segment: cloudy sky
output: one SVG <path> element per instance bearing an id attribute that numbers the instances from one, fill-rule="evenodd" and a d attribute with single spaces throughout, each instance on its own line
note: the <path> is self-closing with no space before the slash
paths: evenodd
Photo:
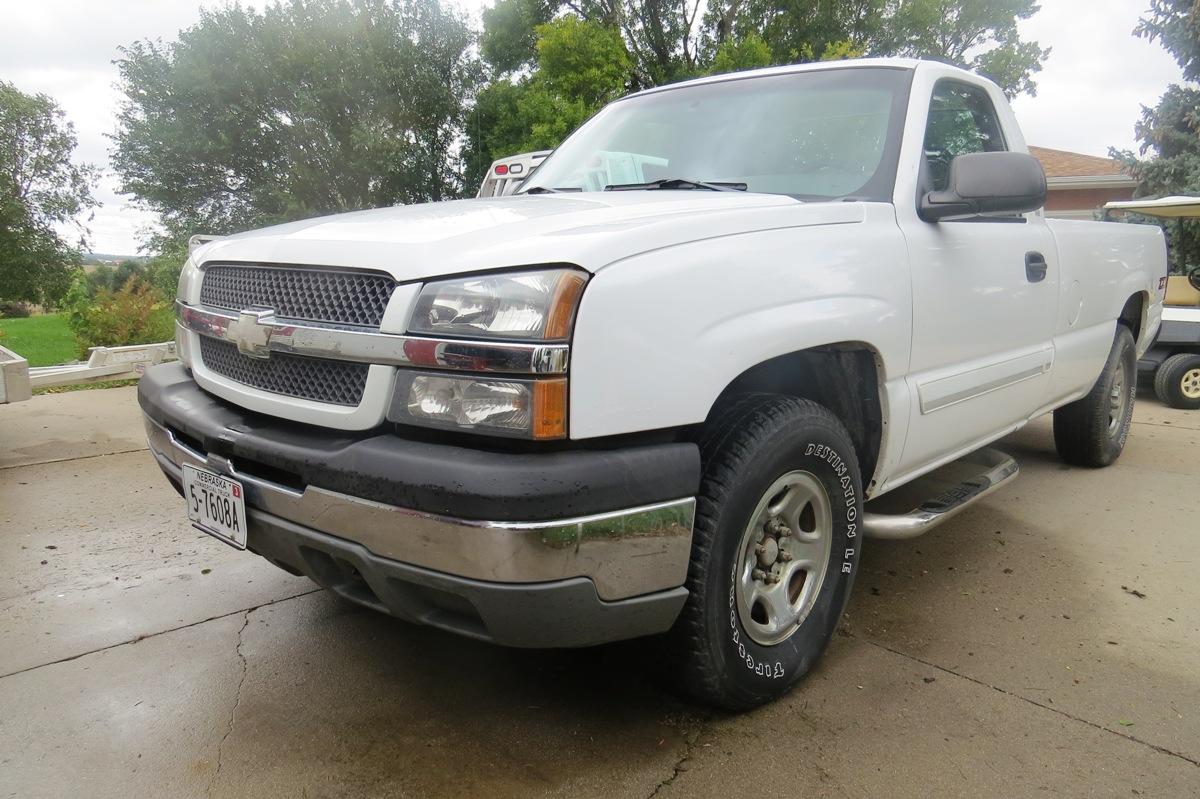
<path id="1" fill-rule="evenodd" d="M 119 46 L 140 38 L 170 38 L 195 20 L 199 6 L 219 6 L 225 0 L 0 0 L 0 77 L 27 92 L 45 92 L 56 99 L 76 126 L 79 142 L 78 159 L 98 164 L 106 171 L 97 195 L 103 204 L 89 223 L 93 251 L 120 254 L 136 253 L 141 232 L 154 220 L 115 192 L 116 180 L 108 169 L 108 138 L 115 128 L 117 70 L 112 64 Z M 1149 0 L 1043 0 L 1043 10 L 1023 25 L 1022 34 L 1054 49 L 1039 78 L 1038 96 L 1018 98 L 1015 108 L 1029 143 L 1104 156 L 1108 147 L 1134 148 L 1133 126 L 1142 104 L 1153 104 L 1168 84 L 1179 79 L 1179 68 L 1161 48 L 1134 38 L 1130 33 Z M 456 0 L 460 6 L 474 16 L 492 0 Z"/>

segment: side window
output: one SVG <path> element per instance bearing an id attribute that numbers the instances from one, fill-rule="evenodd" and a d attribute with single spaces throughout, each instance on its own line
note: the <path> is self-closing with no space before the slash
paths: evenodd
<path id="1" fill-rule="evenodd" d="M 943 80 L 936 84 L 932 95 L 924 145 L 924 149 L 931 189 L 937 191 L 947 188 L 950 164 L 954 157 L 964 154 L 1006 150 L 1003 134 L 991 100 L 983 89 L 966 83 Z"/>

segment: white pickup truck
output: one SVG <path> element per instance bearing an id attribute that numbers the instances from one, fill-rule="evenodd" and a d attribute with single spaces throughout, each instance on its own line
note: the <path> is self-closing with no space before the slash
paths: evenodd
<path id="1" fill-rule="evenodd" d="M 1129 430 L 1137 360 L 1158 329 L 1168 264 L 1157 227 L 1045 219 L 1045 181 L 1001 92 L 988 80 L 946 65 L 909 60 L 864 60 L 786 67 L 707 78 L 643 92 L 614 102 L 570 136 L 512 196 L 380 209 L 299 222 L 214 241 L 196 250 L 183 268 L 177 304 L 179 362 L 148 369 L 138 392 L 153 453 L 200 528 L 357 602 L 408 620 L 515 647 L 580 646 L 643 635 L 673 669 L 674 682 L 707 703 L 743 709 L 779 696 L 811 669 L 832 634 L 851 590 L 865 536 L 914 536 L 965 507 L 1017 473 L 1014 461 L 983 446 L 1053 410 L 1056 447 L 1068 463 L 1099 468 L 1118 458 Z M 965 476 L 914 508 L 883 511 L 884 495 L 948 463 Z"/>

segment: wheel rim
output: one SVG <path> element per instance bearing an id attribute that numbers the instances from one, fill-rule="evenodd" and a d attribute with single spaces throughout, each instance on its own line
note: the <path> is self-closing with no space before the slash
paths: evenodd
<path id="1" fill-rule="evenodd" d="M 1122 427 L 1131 398 L 1131 392 L 1126 391 L 1126 369 L 1123 365 L 1116 371 L 1110 391 L 1109 404 L 1109 415 L 1108 434 L 1110 438 L 1116 437 Z"/>
<path id="2" fill-rule="evenodd" d="M 1191 399 L 1200 399 L 1200 366 L 1184 373 L 1181 379 L 1181 391 L 1186 398 Z"/>
<path id="3" fill-rule="evenodd" d="M 822 484 L 808 471 L 792 471 L 777 479 L 760 498 L 741 540 L 733 575 L 740 621 L 750 638 L 761 645 L 770 646 L 786 641 L 803 622 L 815 604 L 826 575 L 833 538 L 831 501 Z"/>

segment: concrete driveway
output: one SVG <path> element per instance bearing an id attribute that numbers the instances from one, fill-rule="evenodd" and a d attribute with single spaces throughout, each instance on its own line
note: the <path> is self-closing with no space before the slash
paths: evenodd
<path id="1" fill-rule="evenodd" d="M 1128 448 L 1117 466 L 1096 472 L 1063 466 L 1055 458 L 1048 419 L 1034 424 L 1000 444 L 1023 463 L 1019 480 L 929 536 L 912 542 L 869 542 L 849 613 L 819 669 L 783 701 L 743 716 L 715 714 L 679 701 L 659 686 L 670 681 L 639 642 L 582 651 L 515 651 L 479 644 L 351 607 L 250 555 L 236 552 L 188 527 L 182 505 L 145 452 L 133 388 L 45 396 L 0 409 L 0 796 L 178 797 L 543 796 L 889 796 L 1197 796 L 1200 784 L 1200 416 L 1140 400 Z"/>

